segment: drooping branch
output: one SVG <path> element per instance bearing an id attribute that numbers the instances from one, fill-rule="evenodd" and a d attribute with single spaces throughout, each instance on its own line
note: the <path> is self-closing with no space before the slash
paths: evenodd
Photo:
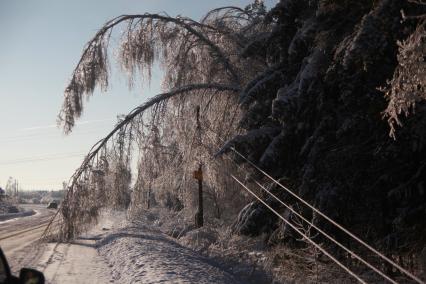
<path id="1" fill-rule="evenodd" d="M 62 229 L 63 237 L 67 239 L 72 238 L 79 229 L 79 224 L 75 218 L 75 211 L 72 216 L 69 215 L 71 211 L 76 209 L 71 209 L 76 202 L 75 198 L 77 198 L 81 189 L 81 182 L 88 173 L 92 172 L 96 174 L 97 170 L 93 170 L 93 165 L 99 155 L 102 155 L 108 142 L 109 141 L 118 134 L 124 134 L 121 132 L 126 131 L 126 127 L 132 123 L 136 118 L 141 116 L 146 111 L 168 100 L 177 96 L 184 96 L 199 91 L 213 91 L 214 94 L 224 93 L 237 93 L 241 91 L 238 86 L 226 85 L 215 83 L 207 84 L 202 83 L 198 84 L 187 85 L 171 91 L 157 95 L 153 97 L 143 104 L 137 107 L 130 112 L 102 139 L 92 146 L 92 147 L 80 166 L 71 177 L 68 184 L 68 190 L 62 206 L 64 225 Z M 52 222 L 51 222 L 45 231 L 45 236 L 47 236 Z M 103 206 L 101 204 L 97 204 L 96 211 Z"/>
<path id="2" fill-rule="evenodd" d="M 250 17 L 250 14 L 245 10 L 239 7 L 233 6 L 224 6 L 226 7 L 221 7 L 214 9 L 210 11 L 205 15 L 201 21 L 201 23 L 205 23 L 213 14 L 218 13 L 225 10 L 228 12 L 233 12 L 235 11 L 247 16 L 248 17 Z"/>
<path id="3" fill-rule="evenodd" d="M 61 238 L 69 239 L 78 234 L 88 225 L 94 223 L 101 209 L 107 207 L 127 208 L 126 202 L 130 186 L 129 179 L 132 173 L 129 166 L 134 150 L 139 151 L 141 161 L 138 166 L 148 170 L 138 171 L 143 176 L 136 187 L 143 193 L 145 186 L 160 188 L 166 192 L 165 185 L 181 198 L 186 194 L 180 187 L 188 181 L 184 171 L 178 168 L 184 163 L 186 168 L 191 165 L 193 157 L 188 155 L 191 151 L 185 143 L 176 143 L 189 140 L 192 130 L 187 118 L 192 112 L 192 105 L 203 105 L 208 111 L 203 114 L 207 124 L 213 122 L 215 129 L 222 130 L 228 125 L 227 132 L 236 127 L 235 120 L 239 113 L 237 103 L 234 109 L 230 108 L 230 102 L 236 103 L 236 94 L 240 93 L 245 82 L 258 75 L 267 62 L 261 56 L 253 61 L 241 56 L 242 51 L 248 43 L 258 39 L 259 31 L 269 31 L 271 27 L 263 24 L 264 6 L 259 0 L 243 9 L 232 7 L 225 7 L 213 10 L 200 22 L 184 17 L 171 17 L 166 14 L 150 14 L 122 15 L 107 22 L 86 45 L 80 60 L 73 71 L 71 80 L 65 91 L 64 103 L 59 116 L 59 124 L 69 133 L 83 110 L 83 99 L 92 95 L 97 86 L 107 89 L 110 73 L 108 60 L 110 48 L 116 49 L 117 63 L 128 76 L 130 88 L 136 78 L 149 81 L 154 67 L 157 62 L 164 72 L 162 88 L 166 92 L 152 98 L 120 119 L 112 131 L 92 147 L 80 166 L 69 180 L 67 193 L 60 214 L 64 222 L 60 231 Z M 118 45 L 110 45 L 110 37 L 115 35 L 118 26 L 123 28 Z M 176 169 L 182 173 L 182 178 L 172 182 L 167 179 L 167 175 L 176 175 Z M 202 146 L 194 147 L 198 159 L 205 154 Z M 157 135 L 153 134 L 154 127 L 159 127 Z M 144 123 L 145 117 L 149 117 L 149 124 Z M 222 183 L 215 176 L 215 183 Z M 153 149 L 148 151 L 147 145 Z"/>
<path id="4" fill-rule="evenodd" d="M 137 14 L 135 15 L 122 15 L 107 22 L 86 45 L 80 60 L 74 70 L 69 84 L 65 91 L 62 109 L 59 115 L 59 124 L 63 125 L 65 133 L 70 132 L 75 122 L 75 118 L 80 117 L 83 107 L 83 97 L 93 94 L 95 87 L 100 85 L 104 91 L 108 85 L 108 79 L 109 73 L 107 60 L 108 56 L 107 52 L 110 38 L 113 28 L 124 22 L 129 22 L 127 37 L 122 46 L 123 50 L 121 57 L 124 67 L 131 71 L 136 64 L 150 72 L 154 59 L 159 57 L 159 50 L 176 45 L 175 41 L 180 39 L 176 34 L 183 31 L 194 37 L 201 51 L 204 45 L 211 52 L 201 57 L 210 56 L 213 64 L 220 63 L 223 67 L 224 73 L 229 75 L 229 81 L 237 85 L 241 85 L 241 79 L 230 58 L 214 40 L 209 38 L 209 33 L 213 32 L 213 36 L 223 30 L 224 35 L 230 32 L 217 26 L 213 31 L 210 25 L 200 23 L 190 19 L 179 17 L 175 18 L 158 14 Z M 139 24 L 140 28 L 133 34 L 135 28 L 134 23 Z M 166 28 L 166 24 L 173 24 L 175 29 Z M 187 54 L 185 61 L 192 57 Z M 181 42 L 177 44 L 187 44 Z"/>
<path id="5" fill-rule="evenodd" d="M 132 20 L 145 20 L 143 19 L 159 20 L 165 22 L 170 22 L 175 24 L 187 30 L 192 34 L 196 36 L 208 46 L 210 47 L 215 54 L 221 60 L 225 67 L 231 74 L 233 78 L 236 82 L 239 82 L 239 77 L 231 64 L 229 59 L 217 45 L 210 40 L 203 34 L 195 29 L 194 27 L 198 27 L 202 28 L 206 27 L 210 27 L 193 20 L 188 20 L 185 18 L 174 18 L 169 16 L 165 16 L 157 14 L 152 14 L 146 13 L 148 14 L 122 15 L 117 17 L 107 22 L 96 34 L 89 42 L 83 52 L 83 54 L 78 64 L 73 73 L 73 78 L 78 71 L 80 65 L 81 65 L 84 58 L 89 51 L 92 45 L 96 45 L 99 40 L 104 37 L 107 32 L 119 24 L 125 21 Z M 215 31 L 219 31 L 217 28 Z"/>
<path id="6" fill-rule="evenodd" d="M 229 86 L 217 84 L 193 84 L 195 85 L 190 85 L 165 93 L 160 94 L 150 99 L 145 103 L 137 107 L 130 112 L 121 122 L 117 124 L 111 132 L 106 136 L 95 144 L 91 149 L 88 154 L 85 158 L 82 164 L 72 177 L 70 187 L 72 187 L 90 163 L 90 162 L 98 153 L 102 148 L 110 139 L 116 133 L 125 126 L 131 122 L 134 118 L 142 113 L 151 107 L 161 102 L 169 99 L 175 96 L 184 94 L 199 90 L 214 90 L 223 92 L 225 91 L 238 92 L 241 90 L 235 86 Z"/>

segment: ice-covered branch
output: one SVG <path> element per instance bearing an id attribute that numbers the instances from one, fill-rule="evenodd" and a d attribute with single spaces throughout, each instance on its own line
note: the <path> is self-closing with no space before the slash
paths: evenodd
<path id="1" fill-rule="evenodd" d="M 115 134 L 121 129 L 130 123 L 136 117 L 151 107 L 161 102 L 169 99 L 175 96 L 180 95 L 186 94 L 194 91 L 203 90 L 211 90 L 219 92 L 225 92 L 227 91 L 236 93 L 240 91 L 239 87 L 235 86 L 231 86 L 212 83 L 213 84 L 196 84 L 185 86 L 175 90 L 157 95 L 150 99 L 145 103 L 137 107 L 130 112 L 121 122 L 117 124 L 111 132 L 93 146 L 84 160 L 82 164 L 72 177 L 70 187 L 72 187 L 87 167 L 91 161 L 113 136 Z"/>
<path id="2" fill-rule="evenodd" d="M 138 14 L 134 15 L 122 15 L 107 22 L 88 43 L 84 49 L 81 58 L 73 72 L 70 82 L 65 91 L 62 109 L 59 115 L 59 122 L 64 128 L 65 133 L 70 132 L 77 118 L 81 115 L 83 108 L 83 96 L 91 96 L 96 86 L 100 86 L 104 91 L 107 87 L 109 74 L 108 57 L 107 53 L 111 34 L 114 27 L 124 22 L 128 22 L 129 26 L 121 44 L 120 59 L 122 66 L 133 75 L 135 67 L 139 69 L 149 79 L 154 60 L 159 59 L 160 53 L 171 69 L 176 68 L 176 71 L 168 70 L 167 82 L 172 88 L 187 84 L 189 80 L 194 81 L 194 76 L 200 76 L 201 72 L 186 76 L 185 72 L 189 72 L 192 66 L 201 59 L 213 69 L 217 69 L 216 64 L 222 65 L 224 73 L 230 78 L 226 80 L 238 85 L 242 84 L 241 79 L 229 56 L 215 40 L 220 40 L 214 35 L 224 29 L 224 34 L 229 33 L 226 29 L 205 24 L 190 19 L 178 17 L 175 18 L 158 14 Z M 188 52 L 194 49 L 194 43 L 200 54 Z M 181 54 L 173 55 L 176 50 L 181 50 Z M 208 83 L 209 79 L 208 72 L 204 81 Z M 179 82 L 182 77 L 187 79 L 187 82 Z M 177 80 L 173 86 L 173 79 Z M 172 63 L 175 59 L 180 61 Z M 173 74 L 180 73 L 178 77 Z M 189 40 L 188 35 L 193 37 Z"/>

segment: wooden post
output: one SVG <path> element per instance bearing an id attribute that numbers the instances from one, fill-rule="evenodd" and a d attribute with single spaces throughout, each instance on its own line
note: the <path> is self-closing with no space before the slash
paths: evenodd
<path id="1" fill-rule="evenodd" d="M 201 160 L 197 171 L 194 171 L 194 178 L 198 180 L 198 209 L 195 215 L 195 225 L 198 229 L 199 228 L 203 226 L 203 190 L 202 186 L 203 176 Z M 197 105 L 196 110 L 197 129 L 198 133 L 199 143 L 201 143 L 201 127 L 199 118 L 200 112 L 200 107 L 198 106 Z"/>
<path id="2" fill-rule="evenodd" d="M 151 196 L 151 183 L 148 189 L 147 196 L 147 209 L 150 209 L 150 204 L 151 206 L 150 202 Z"/>
<path id="3" fill-rule="evenodd" d="M 202 176 L 202 167 L 200 164 L 197 172 L 198 176 L 197 181 L 198 179 L 198 210 L 195 216 L 195 224 L 197 228 L 199 228 L 203 226 L 203 195 Z"/>

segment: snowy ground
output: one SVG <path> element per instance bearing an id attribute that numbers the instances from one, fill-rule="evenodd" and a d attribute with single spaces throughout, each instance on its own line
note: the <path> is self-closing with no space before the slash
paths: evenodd
<path id="1" fill-rule="evenodd" d="M 16 238 L 1 242 L 15 275 L 23 267 L 33 267 L 43 272 L 48 283 L 124 283 L 254 283 L 258 284 L 269 283 L 354 283 L 352 279 L 338 269 L 327 259 L 323 260 L 315 258 L 310 248 L 292 250 L 282 246 L 275 246 L 271 249 L 265 246 L 261 238 L 256 239 L 232 235 L 223 230 L 223 226 L 215 227 L 211 224 L 199 229 L 194 229 L 191 224 L 180 221 L 179 217 L 163 210 L 152 210 L 127 221 L 124 212 L 106 213 L 97 226 L 71 243 L 37 243 L 35 238 L 43 232 L 38 228 L 21 234 L 19 230 Z M 41 214 L 3 223 L 1 228 L 9 232 L 20 224 L 21 231 L 26 225 L 43 224 L 46 215 Z M 382 283 L 376 278 L 365 273 L 363 277 L 373 283 Z"/>
<path id="2" fill-rule="evenodd" d="M 29 265 L 44 273 L 47 283 L 52 284 L 56 283 L 60 284 L 65 283 L 94 284 L 99 283 L 120 283 L 113 280 L 110 267 L 104 258 L 100 256 L 97 250 L 97 242 L 103 237 L 107 236 L 110 230 L 120 226 L 125 218 L 124 213 L 118 213 L 114 216 L 110 215 L 106 215 L 97 226 L 75 240 L 69 243 L 53 243 L 41 244 L 43 252 L 37 261 Z"/>
<path id="3" fill-rule="evenodd" d="M 43 272 L 48 283 L 169 283 L 244 283 L 237 280 L 227 269 L 216 262 L 192 250 L 181 245 L 174 239 L 159 231 L 143 222 L 137 222 L 125 221 L 124 214 L 115 212 L 105 217 L 96 227 L 71 243 L 67 244 L 59 243 L 41 244 L 39 248 L 33 252 L 38 251 L 37 261 L 32 257 L 32 263 L 26 263 L 26 266 L 33 267 Z M 41 255 L 40 250 L 44 251 Z"/>
<path id="4" fill-rule="evenodd" d="M 96 250 L 95 244 L 93 240 L 78 240 L 70 244 L 50 244 L 46 245 L 44 253 L 35 269 L 42 270 L 48 283 L 80 283 L 84 284 L 107 283 L 114 283 L 105 260 L 99 256 Z"/>
<path id="5" fill-rule="evenodd" d="M 48 283 L 124 283 L 254 283 L 258 284 L 269 283 L 330 283 L 330 279 L 339 279 L 338 283 L 347 283 L 336 274 L 332 276 L 324 270 L 330 271 L 329 265 L 323 268 L 315 266 L 307 253 L 303 254 L 276 247 L 269 251 L 260 237 L 256 239 L 232 235 L 226 231 L 224 226 L 207 223 L 203 228 L 194 229 L 191 220 L 187 220 L 180 215 L 167 210 L 156 208 L 127 220 L 124 212 L 111 212 L 104 215 L 97 226 L 70 243 L 36 243 L 44 228 L 38 224 L 45 224 L 50 217 L 45 214 L 52 213 L 45 209 L 41 214 L 5 222 L 1 227 L 9 236 L 12 230 L 17 231 L 17 236 L 0 242 L 16 276 L 22 267 L 32 267 L 43 272 Z M 36 229 L 28 230 L 26 225 Z M 271 266 L 276 272 L 271 273 Z"/>
<path id="6" fill-rule="evenodd" d="M 194 228 L 192 215 L 187 215 L 182 211 L 178 213 L 161 208 L 153 208 L 148 211 L 142 210 L 132 218 L 143 224 L 148 224 L 167 235 L 173 236 L 173 240 L 183 246 L 193 250 L 218 264 L 221 267 L 226 267 L 227 271 L 242 283 L 255 283 L 257 284 L 282 283 L 274 281 L 269 269 L 266 269 L 265 244 L 261 238 L 251 238 L 233 235 L 227 230 L 223 220 L 219 220 L 212 218 L 206 218 L 204 227 L 198 229 Z"/>
<path id="7" fill-rule="evenodd" d="M 234 277 L 213 261 L 201 256 L 192 250 L 184 247 L 179 244 L 173 239 L 160 232 L 145 226 L 133 226 L 131 225 L 118 230 L 98 242 L 98 249 L 100 253 L 109 263 L 112 270 L 114 282 L 119 283 L 240 283 Z"/>

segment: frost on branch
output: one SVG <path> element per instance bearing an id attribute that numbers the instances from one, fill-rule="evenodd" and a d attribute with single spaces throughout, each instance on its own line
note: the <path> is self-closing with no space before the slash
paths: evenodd
<path id="1" fill-rule="evenodd" d="M 59 121 L 63 124 L 65 133 L 69 133 L 74 125 L 75 123 L 75 118 L 79 118 L 83 109 L 83 98 L 84 94 L 92 94 L 96 86 L 100 86 L 102 90 L 106 90 L 108 86 L 108 65 L 106 44 L 102 38 L 100 41 L 90 44 L 86 47 L 85 53 L 79 64 L 79 68 L 75 70 L 71 80 L 64 93 L 64 100 L 61 112 L 59 116 Z"/>
<path id="2" fill-rule="evenodd" d="M 134 147 L 140 154 L 130 208 L 136 211 L 158 203 L 184 214 L 194 208 L 194 184 L 189 173 L 203 160 L 206 174 L 205 186 L 213 214 L 221 218 L 250 202 L 233 183 L 223 177 L 235 170 L 235 166 L 221 160 L 224 156 L 211 159 L 220 147 L 223 154 L 233 146 L 273 176 L 284 179 L 294 191 L 359 235 L 366 236 L 367 241 L 378 244 L 387 254 L 410 258 L 413 253 L 406 250 L 405 243 L 416 248 L 424 245 L 425 221 L 419 217 L 425 208 L 425 131 L 424 84 L 415 89 L 417 80 L 424 77 L 422 55 L 424 51 L 424 24 L 419 17 L 413 18 L 409 12 L 415 1 L 395 0 L 329 1 L 281 0 L 273 10 L 266 14 L 258 13 L 261 9 L 229 7 L 214 9 L 198 22 L 185 18 L 173 18 L 154 14 L 122 16 L 108 23 L 94 39 L 95 44 L 105 37 L 106 44 L 110 29 L 121 22 L 126 28 L 118 48 L 119 64 L 131 77 L 140 73 L 148 80 L 152 66 L 159 62 L 165 72 L 165 92 L 132 112 L 89 155 L 71 183 L 63 216 L 72 208 L 82 216 L 97 216 L 79 205 L 84 203 L 96 212 L 92 197 L 81 200 L 78 195 L 86 196 L 97 190 L 88 190 L 81 186 L 91 168 L 101 168 L 94 163 L 103 151 L 117 149 L 114 137 L 120 129 L 133 130 Z M 388 105 L 387 118 L 400 120 L 399 111 L 411 110 L 414 101 L 417 113 L 404 120 L 405 127 L 401 128 L 401 139 L 393 140 L 388 137 L 389 127 L 381 115 Z M 243 211 L 240 219 L 251 224 L 251 219 L 263 222 L 265 215 L 256 203 Z M 66 97 L 65 104 L 82 108 L 82 99 L 89 94 L 77 83 L 74 94 Z M 200 133 L 194 130 L 194 105 L 199 105 L 203 113 Z M 83 225 L 67 218 L 68 230 L 76 232 Z M 385 98 L 379 89 L 393 76 Z M 300 209 L 322 227 L 324 220 Z M 76 117 L 74 109 L 69 107 L 68 122 Z M 109 196 L 121 196 L 107 190 L 102 192 Z M 288 199 L 291 206 L 298 207 L 296 200 Z M 406 21 L 401 14 L 401 9 L 407 12 Z M 397 40 L 403 42 L 398 52 Z M 279 242 L 288 242 L 288 235 Z M 330 233 L 339 236 L 331 227 Z M 271 235 L 280 235 L 276 229 Z M 224 146 L 223 141 L 231 141 Z"/>
<path id="3" fill-rule="evenodd" d="M 292 189 L 332 216 L 339 216 L 341 222 L 362 235 L 372 233 L 370 241 L 379 243 L 385 251 L 409 254 L 401 244 L 424 245 L 424 239 L 415 232 L 424 232 L 425 222 L 418 217 L 425 203 L 424 187 L 425 111 L 425 65 L 424 60 L 425 52 L 424 1 L 387 0 L 371 1 L 303 1 L 281 0 L 265 17 L 273 24 L 268 38 L 264 40 L 261 51 L 255 52 L 248 48 L 247 56 L 254 58 L 261 56 L 271 63 L 272 67 L 267 67 L 244 86 L 240 96 L 244 111 L 240 124 L 247 133 L 261 133 L 273 124 L 278 129 L 266 139 L 250 135 L 238 135 L 235 143 L 226 146 L 233 146 L 251 158 L 253 162 L 277 178 L 287 178 L 293 185 Z M 414 112 L 414 104 L 416 114 L 404 119 L 405 127 L 399 129 L 400 135 L 396 141 L 388 137 L 389 127 L 383 117 L 383 110 L 391 125 L 391 134 L 402 115 Z M 257 220 L 255 206 L 247 207 L 243 214 L 244 218 Z M 392 75 L 384 97 L 380 89 Z M 321 219 L 313 216 L 314 221 L 323 224 Z M 369 224 L 360 227 L 354 224 Z M 256 40 L 251 46 L 256 47 Z"/>
<path id="4" fill-rule="evenodd" d="M 139 151 L 141 161 L 139 165 L 139 178 L 150 179 L 161 179 L 161 188 L 169 181 L 180 181 L 176 178 L 176 172 L 182 170 L 182 161 L 181 157 L 184 153 L 186 162 L 192 166 L 194 162 L 190 153 L 186 153 L 188 145 L 184 144 L 176 151 L 169 151 L 174 148 L 163 147 L 162 141 L 152 140 L 152 135 L 146 135 L 147 129 L 161 126 L 163 132 L 168 131 L 164 142 L 170 143 L 170 138 L 185 141 L 191 140 L 186 132 L 195 130 L 190 125 L 193 120 L 186 120 L 182 114 L 188 112 L 187 108 L 182 108 L 181 104 L 186 104 L 182 100 L 186 99 L 190 102 L 202 105 L 207 110 L 211 107 L 225 107 L 232 101 L 239 89 L 235 87 L 211 84 L 200 84 L 198 85 L 190 85 L 165 93 L 157 95 L 136 108 L 127 115 L 120 118 L 113 130 L 93 146 L 81 165 L 70 179 L 67 193 L 61 207 L 61 217 L 64 221 L 60 233 L 60 239 L 70 239 L 81 233 L 88 225 L 95 223 L 102 208 L 128 208 L 130 200 L 130 181 L 131 177 L 130 162 L 134 146 Z M 239 117 L 234 113 L 223 114 L 209 111 L 206 115 L 210 114 L 211 126 L 220 129 L 232 127 L 234 118 Z M 141 191 L 148 190 L 144 181 L 135 184 L 133 206 L 143 206 L 145 199 L 139 199 Z M 157 155 L 152 156 L 152 151 L 161 151 L 167 153 L 162 160 Z M 209 100 L 204 102 L 202 94 L 207 91 L 211 91 Z M 168 175 L 162 170 L 155 171 L 155 167 L 162 167 L 164 170 L 167 165 Z M 217 124 L 212 123 L 218 120 L 217 115 L 226 117 Z M 176 160 L 176 163 L 167 163 L 168 159 Z M 143 123 L 143 117 L 151 123 L 147 124 Z M 182 123 L 185 128 L 180 130 Z M 169 108 L 173 111 L 165 112 Z M 223 124 L 229 122 L 231 126 Z"/>
<path id="5" fill-rule="evenodd" d="M 415 112 L 416 103 L 426 100 L 426 21 L 423 21 L 417 28 L 413 34 L 406 40 L 399 44 L 398 64 L 393 77 L 385 91 L 389 103 L 385 113 L 391 128 L 391 136 L 395 137 L 396 125 L 403 126 L 399 116 L 404 114 L 408 115 Z"/>
<path id="6" fill-rule="evenodd" d="M 251 76 L 253 72 L 257 72 L 257 68 L 246 68 L 248 63 L 240 60 L 238 50 L 258 28 L 261 24 L 255 10 L 237 10 L 231 7 L 223 10 L 227 13 L 214 12 L 205 17 L 202 23 L 183 17 L 175 18 L 158 14 L 122 15 L 106 23 L 89 42 L 83 51 L 82 56 L 73 73 L 69 84 L 64 93 L 64 102 L 59 117 L 59 122 L 64 128 L 65 133 L 69 133 L 83 110 L 84 97 L 92 95 L 96 86 L 100 86 L 102 90 L 107 90 L 109 71 L 108 60 L 108 51 L 113 30 L 117 26 L 125 26 L 118 49 L 118 63 L 129 76 L 130 87 L 135 76 L 140 73 L 144 79 L 150 80 L 153 66 L 157 61 L 165 72 L 163 83 L 165 89 L 174 89 L 191 84 L 223 83 L 239 86 L 245 76 Z M 252 23 L 255 18 L 256 22 Z"/>
<path id="7" fill-rule="evenodd" d="M 201 159 L 211 161 L 211 157 L 219 146 L 217 138 L 211 136 L 208 129 L 221 134 L 222 139 L 229 139 L 235 132 L 240 114 L 235 95 L 240 92 L 244 82 L 260 73 L 264 65 L 262 58 L 247 60 L 240 56 L 243 47 L 260 32 L 267 33 L 270 26 L 262 25 L 265 14 L 264 5 L 259 1 L 245 9 L 234 7 L 225 7 L 212 10 L 199 22 L 183 17 L 170 17 L 165 14 L 148 14 L 122 15 L 107 22 L 88 43 L 65 91 L 63 107 L 59 115 L 59 121 L 66 133 L 70 132 L 84 108 L 84 99 L 92 95 L 97 86 L 106 89 L 109 77 L 108 50 L 115 47 L 120 69 L 128 75 L 130 88 L 140 74 L 144 80 L 150 81 L 153 66 L 157 64 L 164 70 L 163 87 L 164 93 L 155 96 L 122 117 L 112 131 L 92 147 L 82 164 L 72 176 L 68 185 L 68 192 L 63 203 L 60 216 L 63 221 L 60 238 L 70 240 L 95 221 L 101 209 L 106 207 L 123 208 L 130 206 L 132 213 L 158 202 L 171 208 L 185 208 L 189 213 L 193 204 L 191 187 L 193 183 L 189 174 Z M 222 178 L 224 172 L 231 168 L 230 164 L 224 166 L 212 161 L 204 165 L 206 172 L 206 196 L 212 200 L 214 215 L 220 217 L 224 208 L 231 208 L 245 200 L 236 198 L 233 204 L 223 205 L 223 200 L 240 193 L 231 188 L 229 178 Z M 202 110 L 202 122 L 208 128 L 202 129 L 204 139 L 195 138 L 194 109 L 197 104 Z M 124 30 L 117 46 L 112 46 L 110 38 L 115 36 L 114 29 L 120 25 Z M 129 165 L 132 158 L 137 158 L 137 173 L 131 173 Z M 133 186 L 131 200 L 129 204 L 130 181 L 133 174 L 136 182 Z"/>

